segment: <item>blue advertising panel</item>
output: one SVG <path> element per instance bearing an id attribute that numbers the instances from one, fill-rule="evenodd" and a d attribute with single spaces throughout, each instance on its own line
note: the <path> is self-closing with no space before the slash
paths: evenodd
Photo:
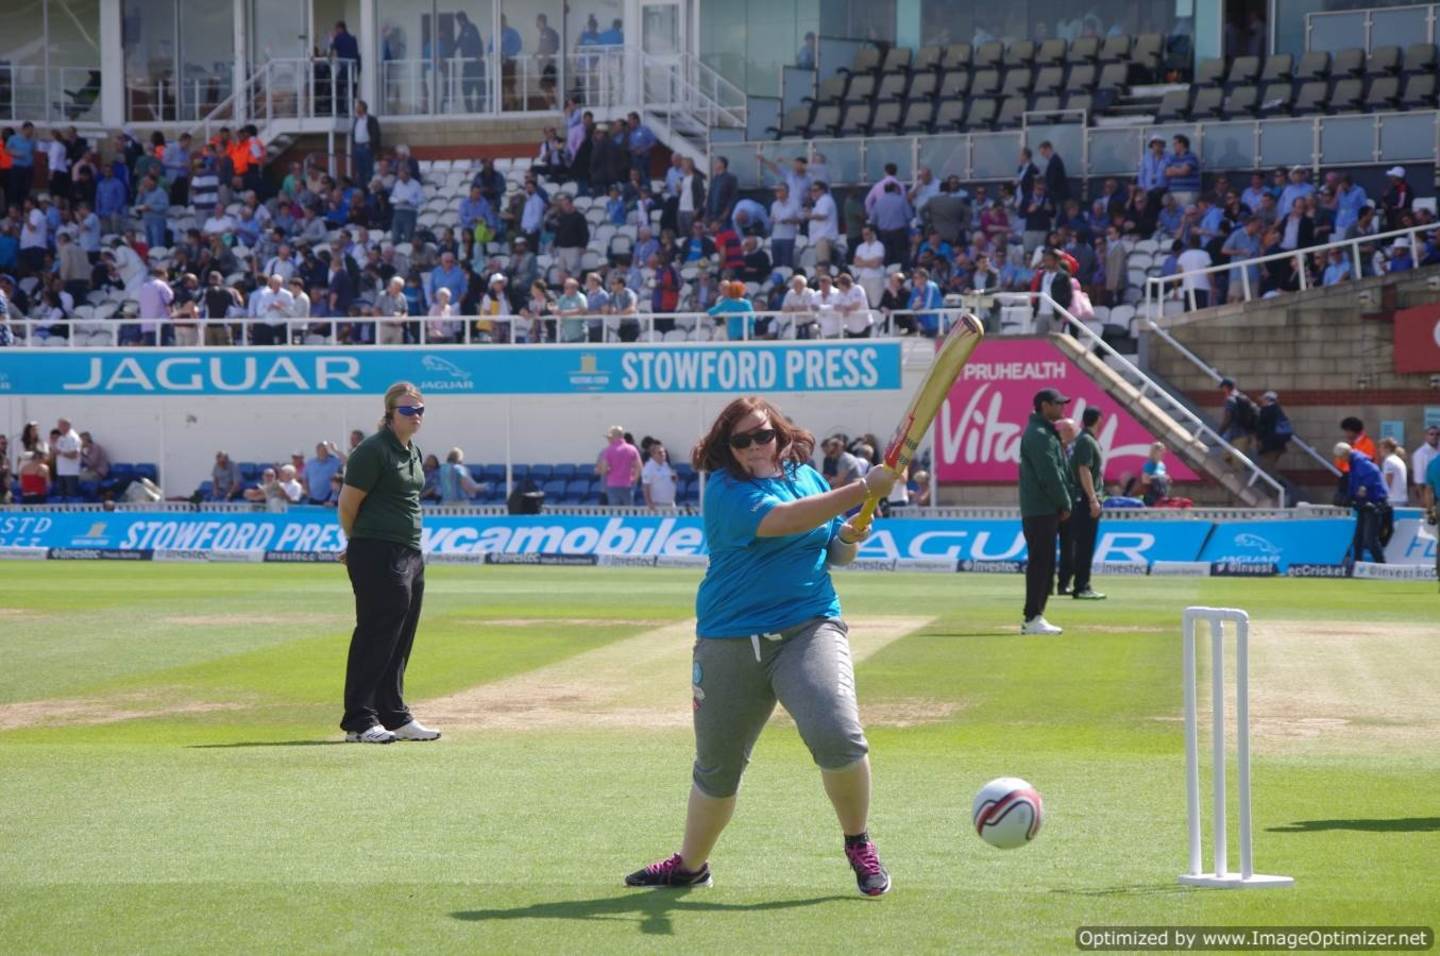
<path id="1" fill-rule="evenodd" d="M 345 545 L 333 510 L 297 506 L 288 513 L 0 512 L 0 546 L 127 551 L 259 551 L 285 553 L 336 551 Z M 421 547 L 428 554 L 590 554 L 676 557 L 706 554 L 701 519 L 693 516 L 542 516 L 436 515 L 426 516 Z M 944 520 L 898 519 L 878 522 L 873 535 L 860 549 L 861 559 L 886 560 L 943 559 L 953 562 L 1016 565 L 1027 557 L 1019 520 Z M 1102 522 L 1095 555 L 1097 563 L 1148 563 L 1157 560 L 1194 560 L 1212 524 L 1207 521 L 1112 521 Z"/>
<path id="2" fill-rule="evenodd" d="M 1349 518 L 1316 518 L 1303 520 L 1261 521 L 1234 521 L 1218 523 L 1198 559 L 1227 566 L 1242 574 L 1249 568 L 1259 568 L 1269 565 L 1284 573 L 1292 563 L 1310 566 L 1331 566 L 1343 564 L 1354 532 L 1354 520 Z"/>
<path id="3" fill-rule="evenodd" d="M 848 342 L 651 346 L 546 346 L 417 348 L 144 350 L 43 350 L 9 349 L 0 351 L 0 394 L 51 395 L 333 395 L 382 393 L 395 380 L 414 381 L 425 391 L 479 394 L 668 394 L 722 392 L 827 392 L 897 390 L 901 387 L 901 352 L 899 342 Z"/>

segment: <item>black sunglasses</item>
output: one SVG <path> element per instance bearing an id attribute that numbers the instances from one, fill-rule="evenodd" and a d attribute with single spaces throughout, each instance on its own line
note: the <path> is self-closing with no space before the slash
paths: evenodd
<path id="1" fill-rule="evenodd" d="M 772 443 L 778 434 L 774 428 L 762 428 L 746 433 L 732 434 L 729 439 L 729 443 L 733 449 L 742 450 L 748 448 L 753 443 L 762 446 Z"/>
<path id="2" fill-rule="evenodd" d="M 395 407 L 395 411 L 401 415 L 407 417 L 420 417 L 424 415 L 425 409 L 425 405 L 400 405 Z"/>

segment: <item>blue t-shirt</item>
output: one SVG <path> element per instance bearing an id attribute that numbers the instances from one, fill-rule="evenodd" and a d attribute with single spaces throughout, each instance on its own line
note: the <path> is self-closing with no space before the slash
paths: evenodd
<path id="1" fill-rule="evenodd" d="M 756 532 L 765 515 L 778 504 L 824 493 L 830 489 L 823 477 L 809 465 L 786 464 L 787 478 L 739 479 L 726 472 L 710 473 L 705 491 L 703 521 L 710 556 L 708 569 L 697 594 L 697 635 L 702 638 L 747 638 L 753 634 L 776 632 L 818 617 L 838 618 L 842 610 L 827 568 L 827 547 L 843 522 L 839 517 L 803 534 L 775 537 L 756 537 Z"/>
<path id="2" fill-rule="evenodd" d="M 707 310 L 710 316 L 730 315 L 726 320 L 727 338 L 731 341 L 738 341 L 744 338 L 753 337 L 754 318 L 752 305 L 748 299 L 735 299 L 727 298 L 719 301 Z"/>
<path id="3" fill-rule="evenodd" d="M 1432 490 L 1436 498 L 1437 502 L 1440 502 L 1440 456 L 1434 456 L 1427 467 L 1425 477 L 1425 481 Z"/>
<path id="4" fill-rule="evenodd" d="M 317 456 L 311 459 L 306 463 L 304 475 L 311 499 L 323 501 L 330 492 L 330 484 L 332 477 L 341 471 L 341 460 L 332 454 L 323 460 Z"/>

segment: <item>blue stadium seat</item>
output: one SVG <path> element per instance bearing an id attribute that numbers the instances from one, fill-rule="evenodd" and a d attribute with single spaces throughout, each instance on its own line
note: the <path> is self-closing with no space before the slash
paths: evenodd
<path id="1" fill-rule="evenodd" d="M 575 466 L 577 477 L 594 477 L 596 464 L 594 461 L 577 463 Z"/>
<path id="2" fill-rule="evenodd" d="M 482 473 L 484 481 L 492 483 L 504 483 L 506 470 L 504 464 L 492 464 L 483 466 Z"/>
<path id="3" fill-rule="evenodd" d="M 93 481 L 82 481 L 79 486 L 82 497 L 89 499 L 93 499 L 97 497 L 100 487 L 100 483 Z"/>
<path id="4" fill-rule="evenodd" d="M 212 480 L 207 479 L 201 482 L 197 489 L 197 493 L 205 500 L 212 500 L 213 492 L 214 489 Z"/>
<path id="5" fill-rule="evenodd" d="M 575 503 L 585 503 L 591 491 L 591 482 L 586 479 L 570 479 L 566 485 L 566 498 Z"/>
<path id="6" fill-rule="evenodd" d="M 466 466 L 472 478 L 477 481 L 484 481 L 484 470 L 485 466 L 477 464 L 472 464 Z"/>
<path id="7" fill-rule="evenodd" d="M 530 466 L 527 464 L 512 464 L 511 469 L 512 478 L 517 482 L 526 479 L 530 477 Z"/>
<path id="8" fill-rule="evenodd" d="M 131 477 L 134 475 L 135 465 L 131 463 L 112 463 L 111 468 L 111 476 L 116 478 L 123 477 Z"/>
<path id="9" fill-rule="evenodd" d="M 252 478 L 258 477 L 263 470 L 259 464 L 254 462 L 243 462 L 238 465 L 242 479 L 248 480 Z"/>
<path id="10" fill-rule="evenodd" d="M 529 478 L 542 486 L 546 482 L 551 478 L 553 470 L 553 466 L 548 464 L 533 464 L 529 466 Z"/>
<path id="11" fill-rule="evenodd" d="M 563 464 L 554 464 L 552 473 L 554 478 L 570 480 L 576 477 L 577 473 L 576 467 L 572 464 Z"/>
<path id="12" fill-rule="evenodd" d="M 560 501 L 564 498 L 566 490 L 566 482 L 563 480 L 546 480 L 541 487 L 547 501 L 555 502 Z"/>
<path id="13" fill-rule="evenodd" d="M 139 463 L 134 466 L 134 473 L 136 477 L 142 477 L 154 482 L 158 483 L 159 478 L 158 465 L 151 463 Z"/>

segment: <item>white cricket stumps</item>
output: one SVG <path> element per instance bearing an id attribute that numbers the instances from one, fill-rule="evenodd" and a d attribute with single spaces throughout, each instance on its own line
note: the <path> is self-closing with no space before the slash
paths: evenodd
<path id="1" fill-rule="evenodd" d="M 1292 877 L 1254 874 L 1253 862 L 1250 773 L 1248 689 L 1248 615 L 1244 610 L 1188 606 L 1183 613 L 1183 665 L 1186 759 L 1187 807 L 1189 834 L 1189 872 L 1178 877 L 1180 884 L 1216 888 L 1261 888 L 1294 886 Z M 1198 621 L 1208 621 L 1211 635 L 1212 669 L 1214 824 L 1214 872 L 1203 873 L 1200 804 L 1195 632 Z M 1236 706 L 1240 873 L 1230 872 L 1227 864 L 1225 693 L 1224 670 L 1224 624 L 1232 621 L 1236 635 Z"/>

